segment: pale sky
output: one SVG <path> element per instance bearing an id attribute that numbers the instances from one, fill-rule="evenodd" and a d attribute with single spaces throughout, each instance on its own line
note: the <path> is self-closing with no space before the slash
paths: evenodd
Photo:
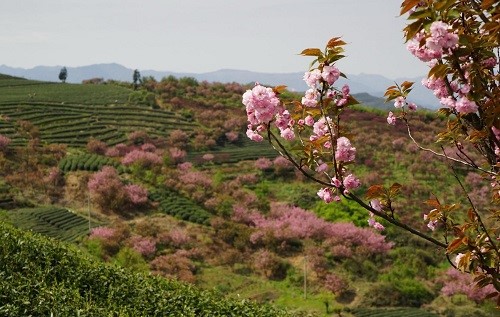
<path id="1" fill-rule="evenodd" d="M 404 18 L 398 16 L 401 0 L 256 0 L 250 1 L 222 0 L 0 0 L 0 63 L 13 67 L 30 68 L 39 65 L 52 66 L 61 65 L 72 67 L 101 63 L 118 63 L 130 68 L 142 70 L 152 69 L 162 71 L 202 73 L 224 69 L 235 69 L 274 73 L 306 71 L 311 59 L 297 55 L 305 48 L 314 47 L 322 48 L 331 37 L 340 36 L 347 42 L 346 53 L 348 57 L 339 63 L 342 72 L 350 74 L 366 73 L 383 75 L 390 78 L 419 76 L 426 73 L 427 67 L 408 53 L 403 42 Z"/>

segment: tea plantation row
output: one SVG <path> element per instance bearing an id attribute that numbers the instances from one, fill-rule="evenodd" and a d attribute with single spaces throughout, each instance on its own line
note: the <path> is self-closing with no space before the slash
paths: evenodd
<path id="1" fill-rule="evenodd" d="M 73 242 L 85 236 L 89 233 L 89 220 L 66 209 L 52 206 L 44 207 L 16 209 L 9 211 L 9 219 L 14 225 L 25 230 L 31 230 L 38 233 L 64 241 Z M 97 222 L 91 221 L 90 226 L 95 227 L 99 225 Z"/>

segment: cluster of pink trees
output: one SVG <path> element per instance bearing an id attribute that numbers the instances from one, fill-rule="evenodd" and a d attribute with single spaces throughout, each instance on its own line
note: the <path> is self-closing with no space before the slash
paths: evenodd
<path id="1" fill-rule="evenodd" d="M 250 241 L 254 244 L 262 244 L 268 246 L 276 245 L 280 246 L 294 240 L 298 240 L 311 239 L 319 242 L 323 242 L 325 246 L 333 250 L 337 250 L 344 249 L 349 251 L 336 253 L 345 257 L 349 257 L 355 254 L 366 256 L 377 254 L 385 253 L 392 247 L 393 243 L 385 241 L 385 237 L 377 233 L 370 229 L 360 228 L 351 223 L 331 223 L 319 218 L 313 213 L 300 208 L 280 203 L 272 203 L 271 208 L 268 214 L 264 215 L 256 211 L 249 210 L 243 207 L 235 207 L 232 217 L 233 220 L 254 227 L 255 231 L 250 235 Z"/>

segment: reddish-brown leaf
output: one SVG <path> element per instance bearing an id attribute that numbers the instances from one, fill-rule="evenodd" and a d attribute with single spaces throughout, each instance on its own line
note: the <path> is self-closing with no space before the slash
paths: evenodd
<path id="1" fill-rule="evenodd" d="M 483 0 L 481 4 L 481 9 L 485 10 L 490 8 L 495 2 L 497 0 Z"/>
<path id="2" fill-rule="evenodd" d="M 331 48 L 335 48 L 333 47 L 339 46 L 346 45 L 346 41 L 345 43 L 340 37 L 335 37 L 331 39 L 330 39 L 326 47 L 330 49 Z"/>
<path id="3" fill-rule="evenodd" d="M 447 253 L 451 253 L 457 249 L 462 245 L 462 238 L 460 237 L 455 239 L 448 245 L 447 249 Z"/>
<path id="4" fill-rule="evenodd" d="M 286 85 L 278 85 L 280 86 L 275 86 L 273 89 L 274 92 L 277 93 L 281 93 L 285 91 L 286 91 L 287 87 Z"/>
<path id="5" fill-rule="evenodd" d="M 365 196 L 366 196 L 367 199 L 381 198 L 380 197 L 384 196 L 384 187 L 381 185 L 373 185 L 369 187 Z"/>
<path id="6" fill-rule="evenodd" d="M 322 56 L 322 53 L 320 49 L 316 48 L 306 48 L 308 49 L 304 49 L 300 54 L 300 55 L 307 56 L 315 56 L 319 57 Z"/>
<path id="7" fill-rule="evenodd" d="M 414 8 L 420 1 L 421 0 L 406 0 L 402 3 L 401 8 L 400 15 L 402 15 Z"/>

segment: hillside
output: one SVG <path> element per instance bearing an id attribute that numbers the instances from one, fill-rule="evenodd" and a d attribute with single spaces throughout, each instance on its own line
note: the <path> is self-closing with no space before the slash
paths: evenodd
<path id="1" fill-rule="evenodd" d="M 223 69 L 206 73 L 181 73 L 153 70 L 140 70 L 143 77 L 151 76 L 159 80 L 168 76 L 183 77 L 192 77 L 199 81 L 230 83 L 235 82 L 243 85 L 258 82 L 269 85 L 287 85 L 291 91 L 305 91 L 307 87 L 302 80 L 303 72 L 283 73 L 265 73 L 231 69 Z M 381 75 L 360 73 L 362 74 L 347 74 L 348 80 L 340 78 L 339 87 L 346 83 L 350 85 L 351 93 L 366 93 L 379 98 L 383 97 L 386 88 L 397 82 L 401 82 L 407 80 L 417 82 L 411 95 L 412 100 L 421 106 L 434 110 L 438 105 L 431 91 L 422 86 L 420 82 L 423 76 L 412 78 L 387 78 Z M 68 67 L 68 82 L 75 83 L 80 83 L 91 78 L 102 78 L 106 80 L 131 81 L 134 70 L 115 63 L 109 64 L 97 64 L 78 67 Z M 36 80 L 49 81 L 57 81 L 59 72 L 62 66 L 38 66 L 31 69 L 15 68 L 0 64 L 0 73 Z"/>
<path id="2" fill-rule="evenodd" d="M 248 87 L 237 84 L 199 82 L 192 78 L 168 77 L 161 81 L 147 79 L 137 92 L 127 83 L 108 82 L 99 84 L 57 84 L 0 76 L 0 207 L 0 219 L 22 229 L 34 231 L 79 246 L 80 252 L 2 225 L 0 233 L 21 242 L 6 245 L 2 250 L 5 257 L 15 256 L 14 248 L 20 245 L 16 261 L 31 263 L 34 274 L 45 274 L 43 257 L 31 258 L 37 248 L 55 256 L 54 279 L 46 278 L 43 288 L 48 294 L 21 288 L 40 277 L 25 275 L 20 267 L 3 268 L 0 272 L 20 285 L 14 290 L 41 303 L 33 314 L 47 314 L 47 307 L 54 305 L 64 311 L 63 302 L 49 296 L 50 292 L 63 295 L 79 307 L 88 302 L 88 315 L 108 303 L 118 303 L 108 309 L 123 315 L 140 315 L 133 307 L 151 308 L 150 297 L 170 307 L 169 298 L 177 298 L 194 312 L 203 304 L 222 315 L 230 309 L 237 315 L 261 315 L 257 306 L 236 301 L 218 301 L 214 295 L 169 280 L 176 279 L 235 298 L 243 298 L 285 309 L 293 315 L 329 316 L 334 313 L 344 316 L 438 316 L 450 314 L 457 316 L 489 316 L 493 314 L 492 305 L 474 291 L 443 294 L 442 288 L 456 279 L 442 253 L 420 240 L 389 226 L 381 232 L 368 228 L 366 212 L 350 201 L 327 205 L 317 199 L 317 187 L 294 172 L 289 163 L 275 152 L 269 144 L 252 142 L 245 136 L 246 120 L 240 97 Z M 352 139 L 357 148 L 355 173 L 361 178 L 360 196 L 373 183 L 401 183 L 403 195 L 394 202 L 400 219 L 420 224 L 421 230 L 427 230 L 421 215 L 428 209 L 420 203 L 435 194 L 444 201 L 459 197 L 460 189 L 444 165 L 432 161 L 405 139 L 406 131 L 403 125 L 387 126 L 385 111 L 356 105 L 342 116 L 356 132 Z M 411 117 L 416 139 L 431 147 L 435 146 L 432 138 L 444 123 L 429 112 L 418 112 Z M 89 291 L 80 272 L 94 269 L 104 274 L 103 281 L 125 281 L 137 302 L 120 293 L 126 286 L 107 292 L 98 287 Z M 480 203 L 488 200 L 480 189 L 490 185 L 485 180 L 473 179 L 467 170 L 458 170 L 459 176 L 475 184 L 471 196 Z M 23 305 L 1 283 L 0 297 L 9 298 L 11 312 Z M 140 272 L 137 278 L 130 275 L 116 266 Z M 80 269 L 69 275 L 65 262 Z M 263 306 L 263 315 L 275 313 L 274 309 Z M 283 98 L 297 97 L 288 91 Z M 466 275 L 459 280 L 468 285 Z M 144 273 L 159 276 L 150 279 Z M 165 289 L 175 293 L 167 297 Z M 148 293 L 158 288 L 158 295 Z"/>

